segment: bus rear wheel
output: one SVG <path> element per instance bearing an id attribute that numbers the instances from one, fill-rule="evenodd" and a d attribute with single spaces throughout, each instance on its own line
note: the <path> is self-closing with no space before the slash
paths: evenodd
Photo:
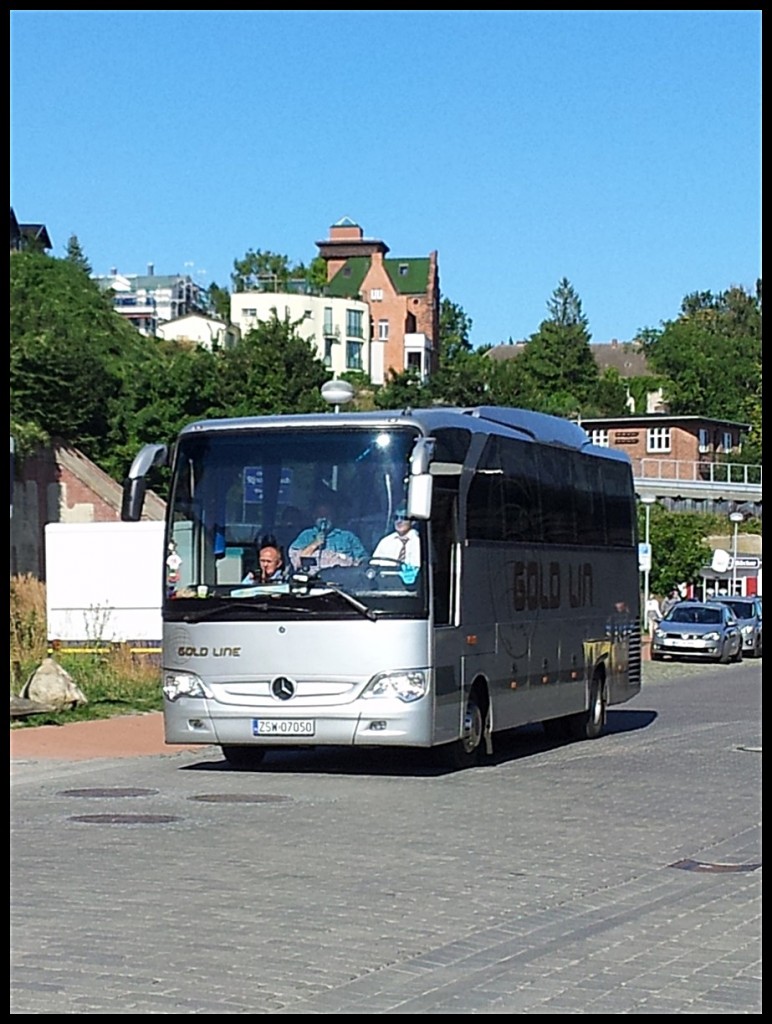
<path id="1" fill-rule="evenodd" d="M 220 747 L 223 756 L 231 767 L 248 770 L 258 767 L 262 762 L 266 753 L 266 749 L 261 747 L 251 746 L 235 746 L 225 745 Z"/>
<path id="2" fill-rule="evenodd" d="M 573 739 L 580 740 L 597 738 L 601 734 L 605 721 L 606 704 L 603 683 L 599 676 L 595 675 L 590 686 L 589 703 L 587 710 L 571 717 L 570 724 L 570 731 Z"/>

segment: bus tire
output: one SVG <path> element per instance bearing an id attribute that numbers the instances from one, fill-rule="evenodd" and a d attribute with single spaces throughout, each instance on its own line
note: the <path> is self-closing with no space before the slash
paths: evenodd
<path id="1" fill-rule="evenodd" d="M 262 762 L 266 753 L 266 749 L 261 747 L 251 746 L 224 746 L 220 747 L 224 758 L 231 767 L 246 770 L 252 769 L 258 767 Z"/>
<path id="2" fill-rule="evenodd" d="M 601 733 L 605 723 L 606 711 L 604 687 L 601 678 L 596 674 L 593 678 L 590 688 L 588 709 L 571 717 L 570 728 L 572 738 L 578 740 L 596 739 Z"/>
<path id="3" fill-rule="evenodd" d="M 463 737 L 453 742 L 436 748 L 436 758 L 443 767 L 453 770 L 460 770 L 474 766 L 479 763 L 485 728 L 485 711 L 481 701 L 479 688 L 473 686 L 468 697 L 464 718 Z"/>

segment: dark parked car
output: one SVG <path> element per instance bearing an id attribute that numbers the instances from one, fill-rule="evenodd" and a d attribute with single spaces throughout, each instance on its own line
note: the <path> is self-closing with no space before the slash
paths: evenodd
<path id="1" fill-rule="evenodd" d="M 740 597 L 728 596 L 718 596 L 715 600 L 729 607 L 737 619 L 743 636 L 743 647 L 744 655 L 751 657 L 762 657 L 762 598 L 757 596 Z"/>
<path id="2" fill-rule="evenodd" d="M 665 657 L 708 659 L 723 663 L 743 660 L 743 642 L 739 624 L 732 611 L 726 604 L 711 602 L 683 601 L 673 606 L 658 624 L 653 633 L 651 648 L 651 660 L 659 660 Z"/>

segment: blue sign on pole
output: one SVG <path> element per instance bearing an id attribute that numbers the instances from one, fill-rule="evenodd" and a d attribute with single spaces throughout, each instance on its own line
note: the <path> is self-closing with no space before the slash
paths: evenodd
<path id="1" fill-rule="evenodd" d="M 643 543 L 639 543 L 638 548 L 639 572 L 646 572 L 651 570 L 651 544 Z"/>

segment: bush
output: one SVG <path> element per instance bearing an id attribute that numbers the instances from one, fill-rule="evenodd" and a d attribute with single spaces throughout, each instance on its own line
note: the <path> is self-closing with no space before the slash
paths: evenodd
<path id="1" fill-rule="evenodd" d="M 88 705 L 61 712 L 39 714 L 12 722 L 14 726 L 53 724 L 110 717 L 117 715 L 159 710 L 162 706 L 160 667 L 150 656 L 132 652 L 128 645 L 96 643 L 82 652 L 65 654 L 53 649 L 50 653 L 69 674 L 88 700 Z M 10 599 L 11 648 L 11 695 L 19 694 L 30 677 L 48 655 L 45 585 L 31 575 L 11 576 Z"/>
<path id="2" fill-rule="evenodd" d="M 46 586 L 30 574 L 11 576 L 10 585 L 10 693 L 17 693 L 47 654 Z"/>

